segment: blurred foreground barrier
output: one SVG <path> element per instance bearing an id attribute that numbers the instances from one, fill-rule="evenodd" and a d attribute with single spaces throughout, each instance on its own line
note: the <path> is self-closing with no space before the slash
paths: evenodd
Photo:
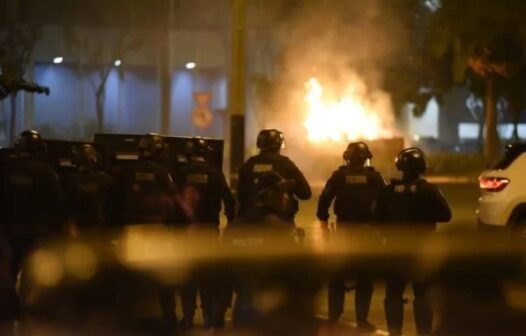
<path id="1" fill-rule="evenodd" d="M 123 334 L 151 334 L 159 325 L 141 318 L 136 309 L 145 300 L 144 296 L 160 286 L 175 285 L 204 274 L 215 279 L 220 283 L 250 291 L 250 306 L 253 314 L 241 324 L 244 335 L 281 335 L 286 334 L 319 335 L 320 323 L 314 316 L 315 298 L 329 276 L 344 266 L 356 273 L 363 272 L 380 279 L 393 272 L 411 278 L 434 279 L 438 288 L 437 304 L 440 309 L 436 333 L 440 335 L 485 335 L 522 334 L 526 325 L 526 315 L 509 307 L 504 298 L 502 286 L 504 281 L 525 281 L 525 243 L 506 234 L 484 233 L 424 234 L 408 230 L 394 230 L 388 235 L 357 236 L 341 232 L 321 246 L 300 245 L 291 230 L 277 227 L 271 230 L 263 230 L 261 226 L 230 228 L 219 242 L 215 232 L 197 231 L 192 233 L 152 226 L 134 226 L 123 231 L 82 240 L 70 240 L 50 242 L 36 251 L 27 262 L 23 289 L 25 306 L 30 317 L 26 325 L 31 335 L 45 334 L 40 330 L 57 328 L 84 335 Z M 31 329 L 32 321 L 37 321 L 38 328 Z"/>

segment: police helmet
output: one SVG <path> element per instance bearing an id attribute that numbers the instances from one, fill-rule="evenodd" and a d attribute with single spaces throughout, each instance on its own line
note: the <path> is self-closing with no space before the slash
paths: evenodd
<path id="1" fill-rule="evenodd" d="M 98 166 L 100 162 L 100 157 L 96 150 L 92 145 L 88 144 L 84 144 L 79 147 L 73 147 L 72 149 L 73 159 L 73 163 L 80 167 L 94 168 Z"/>
<path id="2" fill-rule="evenodd" d="M 21 152 L 30 153 L 35 153 L 41 151 L 45 149 L 44 143 L 40 134 L 35 130 L 26 130 L 21 133 L 17 142 L 17 147 Z"/>
<path id="3" fill-rule="evenodd" d="M 257 137 L 257 146 L 259 149 L 266 150 L 277 151 L 283 146 L 284 140 L 284 136 L 282 132 L 278 130 L 274 129 L 266 129 L 261 131 L 260 131 Z"/>
<path id="4" fill-rule="evenodd" d="M 367 159 L 372 159 L 373 156 L 366 143 L 362 142 L 350 142 L 343 154 L 343 159 L 349 164 L 359 164 L 363 165 Z"/>
<path id="5" fill-rule="evenodd" d="M 208 144 L 207 140 L 201 137 L 195 137 L 193 138 L 187 142 L 187 153 L 190 155 L 204 155 L 212 151 L 212 147 Z"/>
<path id="6" fill-rule="evenodd" d="M 420 149 L 415 147 L 407 148 L 400 152 L 396 159 L 395 163 L 398 170 L 405 172 L 425 173 L 427 169 L 427 159 L 425 153 Z"/>
<path id="7" fill-rule="evenodd" d="M 143 158 L 151 158 L 160 159 L 161 155 L 164 148 L 164 139 L 159 134 L 153 133 L 149 133 L 140 138 L 139 147 L 140 153 Z"/>

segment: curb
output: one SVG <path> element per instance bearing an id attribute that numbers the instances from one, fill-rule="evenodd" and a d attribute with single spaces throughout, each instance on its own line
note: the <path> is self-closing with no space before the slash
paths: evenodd
<path id="1" fill-rule="evenodd" d="M 474 183 L 474 184 L 478 183 L 478 178 L 474 177 L 462 176 L 427 176 L 429 177 L 425 177 L 429 182 L 437 184 L 461 184 Z"/>

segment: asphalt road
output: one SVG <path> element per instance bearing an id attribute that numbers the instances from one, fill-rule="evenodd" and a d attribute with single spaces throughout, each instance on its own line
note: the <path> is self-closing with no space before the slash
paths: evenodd
<path id="1" fill-rule="evenodd" d="M 479 194 L 477 185 L 466 183 L 464 184 L 444 184 L 440 187 L 451 207 L 453 215 L 451 223 L 441 225 L 440 230 L 476 229 L 476 217 L 475 212 Z M 320 231 L 318 229 L 319 225 L 315 218 L 316 205 L 320 191 L 318 187 L 314 192 L 313 199 L 300 203 L 300 211 L 297 216 L 297 225 L 305 229 L 306 233 L 306 245 L 316 238 Z M 336 327 L 321 328 L 318 334 L 324 336 L 359 335 L 354 326 L 354 293 L 350 292 L 346 297 L 345 311 L 340 324 Z M 384 283 L 380 280 L 375 282 L 375 287 L 369 320 L 379 328 L 375 335 L 387 335 L 383 306 L 384 292 Z M 523 284 L 508 283 L 506 292 L 508 303 L 514 307 L 526 310 L 526 288 Z M 145 315 L 160 317 L 160 312 L 157 292 L 152 292 L 150 302 L 145 302 L 141 305 L 144 310 Z M 408 336 L 416 335 L 412 306 L 408 303 L 405 307 L 404 334 Z M 316 314 L 321 320 L 326 319 L 327 313 L 326 291 L 321 291 L 318 296 L 316 307 Z M 196 313 L 196 327 L 189 335 L 209 335 L 210 331 L 205 331 L 199 326 L 202 325 L 201 313 L 198 309 Z M 234 334 L 229 322 L 223 334 L 227 335 Z M 406 294 L 409 303 L 412 302 L 412 293 L 408 290 Z M 295 334 L 292 329 L 290 335 Z M 180 310 L 178 316 L 182 316 Z M 227 318 L 230 319 L 230 311 Z"/>
<path id="2" fill-rule="evenodd" d="M 453 216 L 451 223 L 439 225 L 439 230 L 464 230 L 476 229 L 476 211 L 479 194 L 478 186 L 474 183 L 465 183 L 461 184 L 441 184 L 440 187 L 452 210 Z M 300 211 L 297 216 L 297 225 L 305 229 L 306 233 L 306 243 L 308 244 L 319 235 L 318 223 L 315 219 L 316 205 L 320 191 L 318 187 L 314 192 L 313 199 L 300 203 Z M 332 326 L 322 327 L 318 335 L 328 336 L 351 335 L 361 335 L 355 327 L 354 306 L 354 292 L 349 292 L 346 297 L 345 310 L 340 323 L 336 327 Z M 375 288 L 369 318 L 379 329 L 373 335 L 388 335 L 383 307 L 384 291 L 384 283 L 379 279 L 375 284 Z M 521 309 L 526 312 L 526 285 L 517 283 L 505 283 L 507 302 L 509 306 Z M 405 296 L 409 303 L 405 305 L 404 320 L 404 335 L 410 336 L 417 335 L 414 321 L 412 305 L 412 292 L 408 289 Z M 321 291 L 318 296 L 316 307 L 316 315 L 321 319 L 327 319 L 327 312 L 326 291 Z M 204 335 L 208 333 L 197 327 L 190 335 Z M 223 334 L 233 334 L 232 327 L 228 326 Z M 199 310 L 196 314 L 198 326 L 200 323 Z M 438 295 L 436 289 L 433 294 Z M 440 316 L 436 316 L 437 321 Z"/>
<path id="3" fill-rule="evenodd" d="M 476 211 L 479 194 L 478 186 L 473 183 L 463 183 L 461 184 L 441 184 L 440 188 L 450 205 L 452 211 L 453 217 L 451 222 L 440 226 L 438 230 L 476 229 Z M 307 240 L 314 239 L 318 231 L 317 229 L 318 223 L 315 219 L 316 207 L 317 200 L 320 192 L 320 188 L 315 188 L 313 199 L 301 203 L 300 207 L 300 211 L 297 216 L 297 225 L 304 228 L 306 232 Z M 383 307 L 384 289 L 384 284 L 380 281 L 376 281 L 370 313 L 370 321 L 379 327 L 378 335 L 386 334 L 386 326 Z M 342 329 L 332 329 L 330 335 L 351 335 L 357 331 L 352 327 L 355 321 L 354 313 L 353 292 L 346 295 L 345 311 L 342 317 Z M 406 304 L 405 311 L 404 329 L 405 335 L 416 335 L 416 331 L 413 317 L 412 304 Z M 327 317 L 326 291 L 319 294 L 318 305 L 318 315 L 321 317 Z M 406 296 L 412 303 L 412 293 L 408 288 Z M 514 291 L 518 291 L 520 288 L 513 287 Z M 515 293 L 510 297 L 516 297 Z"/>
<path id="4" fill-rule="evenodd" d="M 476 211 L 479 194 L 478 186 L 474 183 L 463 183 L 461 184 L 441 184 L 440 188 L 449 203 L 452 210 L 453 217 L 450 223 L 440 225 L 439 230 L 476 229 Z M 321 191 L 320 187 L 313 189 L 314 193 L 312 199 L 300 203 L 300 210 L 296 218 L 296 225 L 306 230 L 306 243 L 308 244 L 319 235 L 319 226 L 315 216 L 318 197 Z M 334 336 L 345 335 L 360 335 L 355 327 L 354 304 L 354 292 L 346 294 L 345 310 L 340 323 L 337 327 L 332 327 L 320 330 L 320 335 Z M 378 328 L 376 335 L 388 335 L 383 307 L 384 291 L 384 285 L 382 281 L 376 281 L 369 318 Z M 516 306 L 524 306 L 526 302 L 526 292 L 522 285 L 508 284 L 508 296 L 510 302 Z M 404 315 L 404 335 L 411 336 L 416 334 L 412 305 L 406 303 Z M 326 290 L 319 293 L 317 304 L 317 316 L 322 319 L 326 319 L 328 314 L 327 309 Z M 412 292 L 408 289 L 405 296 L 412 303 Z M 197 329 L 195 334 L 201 334 Z"/>

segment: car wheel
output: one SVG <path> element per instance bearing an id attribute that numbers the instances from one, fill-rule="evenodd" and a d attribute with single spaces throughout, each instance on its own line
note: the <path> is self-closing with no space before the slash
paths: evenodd
<path id="1" fill-rule="evenodd" d="M 514 225 L 513 225 L 515 236 L 518 237 L 523 240 L 526 241 L 526 214 L 522 212 L 517 218 Z"/>

